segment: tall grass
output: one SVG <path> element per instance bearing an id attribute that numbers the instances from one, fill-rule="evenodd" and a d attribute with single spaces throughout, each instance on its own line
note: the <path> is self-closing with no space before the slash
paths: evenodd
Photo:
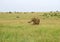
<path id="1" fill-rule="evenodd" d="M 25 13 L 25 14 L 23 13 L 23 14 L 18 14 L 19 13 L 15 14 L 15 13 L 11 13 L 11 14 L 8 13 L 8 14 L 0 14 L 0 42 L 60 42 L 60 19 L 57 20 L 56 19 L 52 19 L 51 18 L 49 19 L 49 18 L 48 19 L 42 19 L 42 17 L 44 17 L 44 16 L 40 16 L 41 15 L 41 13 L 40 14 L 39 13 L 38 14 L 36 13 L 31 14 L 31 13 L 27 13 L 27 14 Z M 32 24 L 27 23 L 30 18 L 34 16 L 40 16 L 41 19 L 41 23 L 39 25 L 32 25 Z M 19 18 L 16 18 L 16 16 L 19 16 Z M 43 13 L 42 14 L 43 14 Z"/>

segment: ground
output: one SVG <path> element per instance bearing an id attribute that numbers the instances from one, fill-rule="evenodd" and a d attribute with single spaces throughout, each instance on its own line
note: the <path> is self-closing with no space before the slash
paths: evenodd
<path id="1" fill-rule="evenodd" d="M 25 13 L 21 12 L 22 13 L 0 13 L 0 42 L 60 42 L 60 18 L 52 17 L 47 18 L 43 16 L 40 15 L 44 13 L 43 12 L 41 13 L 27 13 L 29 12 Z M 32 17 L 36 17 L 37 15 L 39 17 L 41 21 L 39 25 L 33 25 L 28 23 L 28 22 Z M 19 16 L 19 18 L 15 18 L 18 16 Z"/>

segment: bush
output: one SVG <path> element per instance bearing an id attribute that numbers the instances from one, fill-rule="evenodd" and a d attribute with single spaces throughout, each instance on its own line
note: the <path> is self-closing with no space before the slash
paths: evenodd
<path id="1" fill-rule="evenodd" d="M 44 13 L 43 16 L 47 16 L 47 13 Z"/>
<path id="2" fill-rule="evenodd" d="M 35 13 L 33 12 L 32 12 L 30 13 Z"/>
<path id="3" fill-rule="evenodd" d="M 54 16 L 57 16 L 57 13 L 54 13 Z"/>
<path id="4" fill-rule="evenodd" d="M 27 14 L 27 12 L 24 12 L 24 14 Z"/>
<path id="5" fill-rule="evenodd" d="M 16 18 L 20 18 L 18 15 Z"/>
<path id="6" fill-rule="evenodd" d="M 11 14 L 13 12 L 8 12 Z"/>

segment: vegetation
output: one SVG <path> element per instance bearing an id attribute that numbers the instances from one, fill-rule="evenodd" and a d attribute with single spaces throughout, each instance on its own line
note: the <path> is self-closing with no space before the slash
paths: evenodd
<path id="1" fill-rule="evenodd" d="M 56 17 L 60 18 L 60 12 L 56 11 L 57 12 L 51 12 L 45 13 L 42 15 L 48 18 L 49 17 Z"/>
<path id="2" fill-rule="evenodd" d="M 60 12 L 50 12 L 52 13 L 48 12 L 33 12 L 35 13 L 27 12 L 28 13 L 19 12 L 13 13 L 15 12 L 9 13 L 7 12 L 3 13 L 5 12 L 0 12 L 0 42 L 60 42 Z M 29 23 L 28 24 L 28 20 L 29 22 L 32 17 L 39 17 L 41 21 L 39 25 L 33 25 Z"/>

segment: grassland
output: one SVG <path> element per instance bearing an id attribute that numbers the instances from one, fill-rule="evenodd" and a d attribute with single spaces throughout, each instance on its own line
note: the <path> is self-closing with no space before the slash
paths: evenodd
<path id="1" fill-rule="evenodd" d="M 60 42 L 60 18 L 55 16 L 51 17 L 52 16 L 47 17 L 45 16 L 41 16 L 45 13 L 44 12 L 40 12 L 32 13 L 28 12 L 24 13 L 25 12 L 15 13 L 16 12 L 11 13 L 5 12 L 6 13 L 0 12 L 0 42 Z M 28 21 L 33 17 L 39 17 L 41 21 L 39 25 L 33 25 L 30 23 L 29 25 Z M 46 13 L 48 13 L 47 11 Z M 59 12 L 59 14 L 60 14 L 60 13 Z M 18 17 L 18 18 L 17 19 L 17 17 Z"/>

